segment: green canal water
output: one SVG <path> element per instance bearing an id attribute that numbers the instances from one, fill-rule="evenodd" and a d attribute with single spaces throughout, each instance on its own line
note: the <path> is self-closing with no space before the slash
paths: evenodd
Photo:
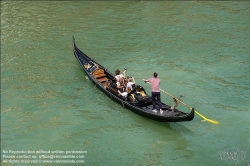
<path id="1" fill-rule="evenodd" d="M 210 1 L 119 1 L 51 1 L 1 1 L 1 165 L 39 165 L 43 166 L 66 165 L 89 165 L 116 166 L 120 165 L 161 166 L 187 165 L 198 166 L 224 166 L 233 165 L 244 166 L 250 164 L 250 64 L 250 3 L 246 1 L 226 1 L 222 2 Z M 113 72 L 117 69 L 128 68 L 127 74 L 134 77 L 137 84 L 142 84 L 149 93 L 151 88 L 141 80 L 144 78 L 150 78 L 155 70 L 161 80 L 161 88 L 176 97 L 183 96 L 181 100 L 209 119 L 219 121 L 218 125 L 203 121 L 197 113 L 193 121 L 176 123 L 161 123 L 144 118 L 115 103 L 92 84 L 88 79 L 75 58 L 72 49 L 72 35 L 75 35 L 77 45 L 82 51 Z M 53 150 L 57 156 L 67 151 L 74 151 L 74 161 L 82 163 L 64 163 L 60 158 L 53 158 Z M 162 101 L 171 105 L 175 103 L 170 97 L 162 93 Z M 191 110 L 180 104 L 177 109 L 187 112 Z M 66 156 L 65 161 L 70 162 L 71 158 Z M 60 159 L 59 163 L 44 163 L 55 162 Z M 45 157 L 52 154 L 52 158 Z"/>

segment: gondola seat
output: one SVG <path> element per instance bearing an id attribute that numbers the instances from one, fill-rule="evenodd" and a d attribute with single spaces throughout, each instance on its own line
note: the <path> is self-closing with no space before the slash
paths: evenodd
<path id="1" fill-rule="evenodd" d="M 107 83 L 108 79 L 106 74 L 105 73 L 103 69 L 100 68 L 96 69 L 93 73 L 93 75 L 98 81 L 99 82 L 106 88 L 107 87 Z"/>

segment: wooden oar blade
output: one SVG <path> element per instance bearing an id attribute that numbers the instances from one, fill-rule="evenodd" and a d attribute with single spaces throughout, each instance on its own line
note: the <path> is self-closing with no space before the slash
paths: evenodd
<path id="1" fill-rule="evenodd" d="M 208 121 L 214 124 L 219 124 L 219 122 L 214 120 L 208 119 L 205 120 Z"/>
<path id="2" fill-rule="evenodd" d="M 205 117 L 195 110 L 194 110 L 196 114 L 197 114 L 201 117 L 206 121 L 210 122 L 214 124 L 219 124 L 219 122 L 214 120 L 209 119 Z M 192 110 L 192 108 L 188 108 L 191 110 Z"/>

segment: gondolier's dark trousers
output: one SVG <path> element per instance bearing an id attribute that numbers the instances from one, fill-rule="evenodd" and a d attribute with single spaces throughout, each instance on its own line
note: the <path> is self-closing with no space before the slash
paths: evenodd
<path id="1" fill-rule="evenodd" d="M 159 105 L 159 109 L 162 109 L 162 105 L 161 100 L 160 92 L 152 92 L 152 96 L 153 108 L 156 109 L 156 101 L 157 101 Z"/>

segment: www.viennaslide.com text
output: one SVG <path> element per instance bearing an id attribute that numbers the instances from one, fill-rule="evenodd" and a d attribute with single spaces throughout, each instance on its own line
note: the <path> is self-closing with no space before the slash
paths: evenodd
<path id="1" fill-rule="evenodd" d="M 1 163 L 9 163 L 13 164 L 17 163 L 24 164 L 31 164 L 29 163 L 38 164 L 50 164 L 48 163 L 59 164 L 65 163 L 74 164 L 80 164 L 85 163 L 84 159 L 86 153 L 87 155 L 87 151 L 81 150 L 70 150 L 66 151 L 62 150 L 36 150 L 38 151 L 30 150 L 2 150 L 2 159 Z"/>

